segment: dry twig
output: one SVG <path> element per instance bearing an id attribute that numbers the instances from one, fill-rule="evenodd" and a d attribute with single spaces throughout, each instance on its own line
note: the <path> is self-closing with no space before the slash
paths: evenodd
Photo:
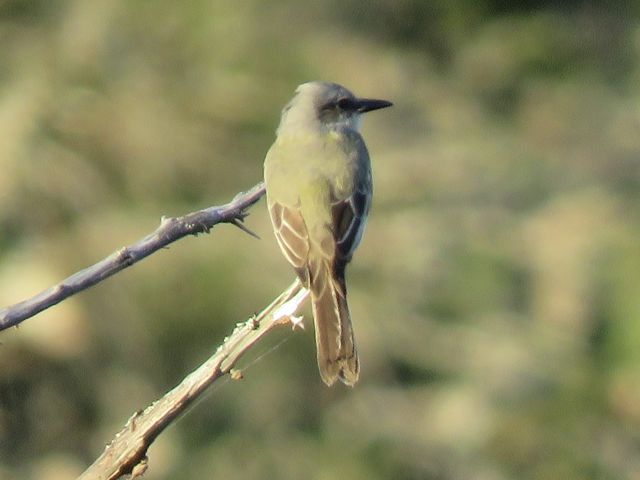
<path id="1" fill-rule="evenodd" d="M 232 223 L 251 235 L 256 236 L 241 223 L 247 215 L 246 210 L 260 199 L 265 193 L 264 183 L 259 183 L 250 190 L 239 194 L 230 202 L 221 206 L 215 206 L 175 218 L 162 218 L 160 225 L 154 232 L 133 244 L 122 248 L 95 264 L 70 276 L 58 284 L 47 289 L 28 299 L 0 310 L 0 331 L 16 325 L 25 320 L 75 294 L 96 284 L 175 241 L 188 235 L 196 235 L 200 233 L 208 233 L 213 226 L 220 223 Z"/>
<path id="2" fill-rule="evenodd" d="M 113 480 L 127 474 L 143 471 L 147 468 L 146 452 L 156 437 L 217 379 L 228 373 L 235 373 L 232 369 L 240 357 L 263 336 L 279 324 L 297 324 L 299 320 L 294 315 L 307 296 L 308 292 L 297 280 L 270 305 L 261 312 L 245 322 L 238 325 L 234 331 L 210 358 L 182 381 L 179 385 L 141 412 L 136 412 L 129 420 L 125 426 L 108 445 L 102 455 L 80 476 L 78 480 Z M 236 374 L 234 378 L 242 378 Z"/>

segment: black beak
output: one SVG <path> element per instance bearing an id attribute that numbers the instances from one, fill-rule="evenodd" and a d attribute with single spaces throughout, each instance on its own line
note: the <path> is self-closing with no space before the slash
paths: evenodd
<path id="1" fill-rule="evenodd" d="M 368 99 L 357 99 L 356 102 L 357 107 L 356 110 L 361 113 L 363 113 L 375 110 L 389 107 L 394 104 L 386 100 Z"/>

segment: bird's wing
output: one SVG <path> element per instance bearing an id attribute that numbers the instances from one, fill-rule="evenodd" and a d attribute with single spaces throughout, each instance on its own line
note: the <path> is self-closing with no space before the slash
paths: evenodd
<path id="1" fill-rule="evenodd" d="M 371 192 L 369 188 L 363 187 L 354 191 L 352 195 L 343 200 L 337 201 L 332 204 L 333 229 L 334 237 L 336 244 L 335 256 L 336 266 L 344 267 L 351 259 L 355 250 L 359 244 L 363 233 L 371 201 Z"/>
<path id="2" fill-rule="evenodd" d="M 309 250 L 309 238 L 307 228 L 305 222 L 299 209 L 285 206 L 277 202 L 274 202 L 269 205 L 269 211 L 277 241 L 285 257 L 295 269 L 304 284 L 308 287 L 308 277 L 307 266 Z"/>

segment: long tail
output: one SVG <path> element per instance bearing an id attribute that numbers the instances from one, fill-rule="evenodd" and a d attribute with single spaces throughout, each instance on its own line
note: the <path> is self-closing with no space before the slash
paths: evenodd
<path id="1" fill-rule="evenodd" d="M 359 375 L 359 362 L 354 340 L 354 336 L 346 296 L 346 287 L 344 279 L 344 270 L 335 272 L 328 262 L 318 262 L 310 280 L 311 300 L 315 324 L 315 328 L 318 364 L 321 377 L 325 384 L 331 386 L 338 378 L 347 385 L 352 386 L 357 382 Z"/>

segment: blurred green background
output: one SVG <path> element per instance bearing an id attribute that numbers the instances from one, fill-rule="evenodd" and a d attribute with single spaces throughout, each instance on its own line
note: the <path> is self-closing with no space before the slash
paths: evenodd
<path id="1" fill-rule="evenodd" d="M 392 100 L 396 107 L 369 115 L 362 129 L 373 160 L 375 199 L 365 238 L 349 270 L 350 300 L 363 369 L 357 388 L 326 388 L 318 377 L 310 317 L 304 333 L 281 328 L 244 358 L 245 381 L 220 383 L 152 446 L 147 479 L 202 478 L 249 479 L 640 479 L 640 4 L 634 1 L 581 1 L 415 0 L 228 1 L 0 0 L 0 306 L 20 301 L 155 229 L 162 215 L 176 215 L 225 201 L 261 180 L 263 156 L 273 140 L 281 109 L 299 83 L 317 78 L 342 83 L 360 95 Z M 272 236 L 263 200 L 252 209 L 247 225 L 263 237 L 259 242 L 229 225 L 216 227 L 211 235 L 185 239 L 101 284 L 0 335 L 0 479 L 73 479 L 94 459 L 131 414 L 163 394 L 213 352 L 233 326 L 267 304 L 293 277 Z"/>

